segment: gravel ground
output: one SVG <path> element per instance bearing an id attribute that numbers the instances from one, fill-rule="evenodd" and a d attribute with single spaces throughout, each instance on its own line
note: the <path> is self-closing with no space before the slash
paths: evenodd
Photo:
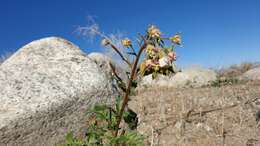
<path id="1" fill-rule="evenodd" d="M 260 82 L 249 82 L 247 83 L 217 87 L 189 88 L 184 89 L 162 88 L 143 89 L 138 91 L 137 95 L 132 97 L 129 106 L 138 113 L 139 121 L 138 131 L 147 136 L 147 144 L 151 146 L 234 146 L 260 146 L 260 122 L 257 121 L 260 109 Z"/>

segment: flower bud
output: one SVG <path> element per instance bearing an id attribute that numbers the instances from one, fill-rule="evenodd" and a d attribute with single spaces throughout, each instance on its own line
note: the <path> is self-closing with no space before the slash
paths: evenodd
<path id="1" fill-rule="evenodd" d="M 104 38 L 103 40 L 102 38 L 101 44 L 104 46 L 106 46 L 110 44 L 109 40 L 108 40 Z"/>
<path id="2" fill-rule="evenodd" d="M 168 53 L 168 55 L 171 61 L 176 61 L 177 59 L 176 53 L 175 52 L 172 52 Z"/>
<path id="3" fill-rule="evenodd" d="M 132 45 L 131 41 L 127 38 L 123 39 L 122 42 L 123 46 L 128 47 Z"/>
<path id="4" fill-rule="evenodd" d="M 178 34 L 175 35 L 169 39 L 172 41 L 172 42 L 178 45 L 181 45 L 181 36 Z"/>

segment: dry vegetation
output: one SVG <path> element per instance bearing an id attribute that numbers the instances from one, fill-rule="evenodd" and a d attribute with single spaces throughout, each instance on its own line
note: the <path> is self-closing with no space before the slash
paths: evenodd
<path id="1" fill-rule="evenodd" d="M 250 70 L 255 68 L 260 67 L 260 63 L 254 62 L 256 63 L 249 62 L 245 62 L 240 64 L 234 65 L 232 65 L 226 68 L 218 69 L 220 70 L 214 70 L 216 71 L 218 75 L 217 76 L 217 80 L 211 83 L 211 86 L 218 87 L 225 85 L 240 84 L 246 83 L 247 81 L 242 77 L 244 73 L 245 73 Z"/>
<path id="2" fill-rule="evenodd" d="M 232 78 L 240 76 L 244 73 L 251 69 L 258 67 L 260 67 L 260 64 L 258 63 L 245 62 L 240 64 L 234 65 L 232 65 L 226 68 L 221 69 L 217 71 L 219 75 L 220 79 L 221 77 L 228 78 Z"/>
<path id="3" fill-rule="evenodd" d="M 147 144 L 151 146 L 210 146 L 260 146 L 260 124 L 256 121 L 257 117 L 256 113 L 260 110 L 260 82 L 248 82 L 243 84 L 229 85 L 218 87 L 210 87 L 198 88 L 180 89 L 162 88 L 146 89 L 139 91 L 137 96 L 133 97 L 130 105 L 139 115 L 140 125 L 138 126 L 138 130 L 148 137 Z"/>

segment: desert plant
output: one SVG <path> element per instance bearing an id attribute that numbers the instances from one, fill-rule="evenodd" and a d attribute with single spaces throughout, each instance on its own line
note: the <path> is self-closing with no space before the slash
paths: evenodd
<path id="1" fill-rule="evenodd" d="M 153 79 L 154 78 L 159 74 L 169 75 L 170 73 L 174 73 L 175 71 L 172 63 L 177 59 L 175 51 L 174 52 L 175 45 L 180 45 L 181 43 L 181 37 L 179 33 L 175 34 L 173 37 L 169 37 L 165 38 L 161 37 L 161 32 L 156 26 L 152 25 L 148 28 L 147 33 L 147 35 L 145 35 L 145 39 L 147 40 L 148 44 L 146 50 L 146 55 L 142 62 L 141 61 L 140 69 L 140 73 L 142 76 L 150 74 L 152 74 Z M 169 46 L 167 46 L 165 42 L 166 40 L 170 40 L 171 42 Z"/>
<path id="2" fill-rule="evenodd" d="M 84 139 L 80 139 L 73 136 L 73 133 L 71 133 L 67 134 L 66 139 L 66 144 L 62 144 L 62 145 L 73 146 L 100 146 L 105 145 L 116 146 L 120 145 L 129 146 L 143 146 L 144 137 L 133 130 L 136 129 L 137 123 L 137 121 L 136 114 L 130 110 L 124 111 L 123 116 L 124 121 L 128 125 L 129 129 L 128 131 L 124 130 L 122 132 L 119 136 L 116 137 L 114 136 L 117 124 L 117 118 L 120 112 L 120 108 L 122 101 L 120 96 L 116 97 L 115 105 L 114 107 L 110 107 L 105 105 L 95 105 L 93 109 L 88 112 L 91 114 L 90 119 L 92 119 L 88 128 L 85 134 L 86 137 Z"/>
<path id="3" fill-rule="evenodd" d="M 78 139 L 74 137 L 72 133 L 69 133 L 66 138 L 66 145 L 93 146 L 101 146 L 105 145 L 116 146 L 144 146 L 144 137 L 136 131 L 138 121 L 136 113 L 129 109 L 127 105 L 129 100 L 129 97 L 134 91 L 137 86 L 137 73 L 138 63 L 144 50 L 146 50 L 146 58 L 142 62 L 140 66 L 140 71 L 142 75 L 146 74 L 148 72 L 152 73 L 155 77 L 157 73 L 164 73 L 170 68 L 172 61 L 176 60 L 176 54 L 173 52 L 174 44 L 180 44 L 181 42 L 180 35 L 178 34 L 172 37 L 168 38 L 162 38 L 161 33 L 159 29 L 153 25 L 151 25 L 146 32 L 146 34 L 144 35 L 139 34 L 140 38 L 138 41 L 139 48 L 136 53 L 136 51 L 130 39 L 126 38 L 122 40 L 122 44 L 128 51 L 127 53 L 133 57 L 133 62 L 126 58 L 125 54 L 120 51 L 123 49 L 119 49 L 108 37 L 103 34 L 99 32 L 95 31 L 98 35 L 102 37 L 102 45 L 112 48 L 130 68 L 130 72 L 128 78 L 128 83 L 125 83 L 118 75 L 114 66 L 110 64 L 113 74 L 114 79 L 122 90 L 122 95 L 115 97 L 115 106 L 99 105 L 95 105 L 93 109 L 90 113 L 93 119 L 88 128 L 84 139 Z M 170 48 L 167 48 L 163 40 L 171 40 L 172 44 Z M 122 125 L 122 121 L 124 122 Z"/>

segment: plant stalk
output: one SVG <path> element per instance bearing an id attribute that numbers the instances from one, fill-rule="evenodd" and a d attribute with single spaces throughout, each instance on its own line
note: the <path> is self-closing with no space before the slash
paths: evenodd
<path id="1" fill-rule="evenodd" d="M 146 40 L 144 44 L 143 44 L 138 52 L 133 65 L 132 68 L 129 81 L 128 82 L 127 91 L 126 89 L 125 95 L 123 99 L 123 101 L 120 111 L 119 115 L 118 115 L 116 127 L 115 134 L 114 136 L 117 137 L 119 129 L 120 124 L 122 119 L 125 108 L 128 102 L 129 94 L 131 89 L 132 83 L 133 80 L 136 73 L 136 69 L 137 69 L 138 62 L 143 51 L 146 47 L 147 45 Z"/>
<path id="2" fill-rule="evenodd" d="M 110 45 L 119 55 L 123 61 L 125 61 L 131 68 L 131 64 L 124 56 L 114 44 L 110 43 Z"/>

